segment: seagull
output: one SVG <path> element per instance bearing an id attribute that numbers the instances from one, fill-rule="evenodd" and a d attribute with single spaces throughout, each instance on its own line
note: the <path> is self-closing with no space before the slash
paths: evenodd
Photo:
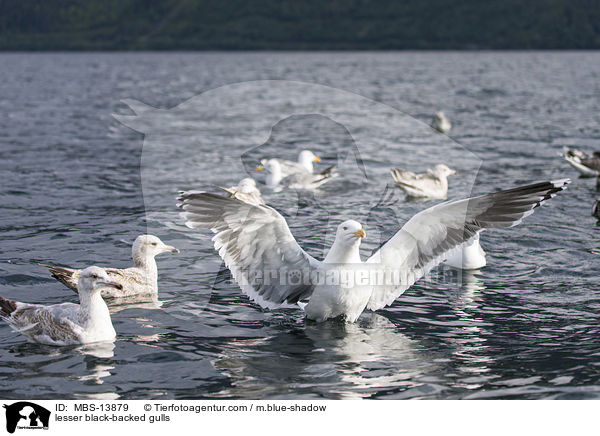
<path id="1" fill-rule="evenodd" d="M 308 190 L 314 190 L 327 182 L 336 175 L 333 165 L 318 173 L 314 173 L 303 170 L 286 176 L 284 175 L 280 161 L 277 159 L 269 159 L 263 161 L 262 165 L 256 168 L 257 171 L 265 170 L 267 172 L 266 185 L 270 188 L 276 191 L 280 191 L 284 186 L 291 189 Z"/>
<path id="2" fill-rule="evenodd" d="M 247 203 L 255 205 L 266 204 L 262 198 L 260 190 L 257 187 L 255 180 L 251 178 L 244 178 L 239 182 L 237 186 L 233 186 L 228 188 L 220 188 L 228 193 L 230 198 L 236 198 Z"/>
<path id="3" fill-rule="evenodd" d="M 476 235 L 471 241 L 466 243 L 458 250 L 456 250 L 447 257 L 443 263 L 457 269 L 470 270 L 483 268 L 487 264 L 485 251 L 481 248 L 479 234 Z"/>
<path id="4" fill-rule="evenodd" d="M 446 133 L 452 128 L 451 124 L 449 120 L 442 111 L 439 111 L 435 114 L 430 126 L 441 133 Z"/>
<path id="5" fill-rule="evenodd" d="M 80 304 L 65 303 L 46 306 L 37 304 L 32 304 L 10 300 L 0 297 L 0 316 L 15 331 L 23 334 L 33 341 L 50 345 L 64 345 L 83 344 L 104 341 L 114 341 L 116 334 L 112 324 L 108 308 L 101 295 L 101 290 L 108 288 L 122 290 L 121 284 L 111 280 L 109 276 L 104 269 L 94 266 L 90 266 L 78 274 L 78 284 Z"/>
<path id="6" fill-rule="evenodd" d="M 396 168 L 391 170 L 392 177 L 399 187 L 405 191 L 409 197 L 422 198 L 447 199 L 448 183 L 447 176 L 456 174 L 456 171 L 449 168 L 443 164 L 437 164 L 434 169 L 428 169 L 427 173 L 419 174 L 415 174 L 409 171 L 404 171 Z"/>
<path id="7" fill-rule="evenodd" d="M 103 289 L 102 294 L 106 297 L 127 297 L 135 295 L 156 295 L 158 291 L 158 271 L 155 256 L 165 252 L 179 253 L 179 249 L 165 244 L 157 237 L 152 235 L 140 235 L 135 239 L 132 249 L 132 255 L 135 266 L 125 269 L 106 268 L 106 270 L 111 280 L 122 285 L 120 289 L 112 288 Z M 39 264 L 48 268 L 53 277 L 74 291 L 78 290 L 79 277 L 81 270 L 42 264 Z"/>
<path id="8" fill-rule="evenodd" d="M 195 229 L 210 229 L 214 234 L 212 240 L 215 248 L 244 292 L 261 306 L 268 308 L 297 304 L 303 309 L 308 319 L 321 322 L 331 318 L 342 317 L 348 322 L 354 322 L 365 309 L 377 310 L 391 304 L 420 278 L 446 258 L 452 251 L 471 241 L 482 230 L 490 228 L 506 228 L 516 226 L 539 205 L 564 189 L 571 180 L 564 179 L 536 183 L 480 196 L 438 204 L 415 215 L 389 240 L 363 263 L 358 249 L 366 233 L 359 222 L 353 220 L 344 221 L 338 226 L 333 244 L 324 260 L 317 260 L 305 252 L 294 238 L 284 218 L 273 208 L 266 205 L 251 205 L 238 200 L 206 192 L 184 193 L 178 197 L 178 206 L 183 209 L 187 227 Z"/>
<path id="9" fill-rule="evenodd" d="M 262 159 L 260 163 L 264 166 L 268 160 L 272 160 L 279 163 L 281 170 L 281 174 L 283 178 L 295 173 L 301 173 L 305 172 L 314 173 L 313 162 L 321 162 L 321 159 L 309 150 L 302 150 L 299 154 L 297 162 L 274 158 L 270 159 Z"/>
<path id="10" fill-rule="evenodd" d="M 596 151 L 591 156 L 584 152 L 579 150 L 572 150 L 565 147 L 563 156 L 566 161 L 580 173 L 582 177 L 596 177 L 600 176 L 600 151 Z"/>

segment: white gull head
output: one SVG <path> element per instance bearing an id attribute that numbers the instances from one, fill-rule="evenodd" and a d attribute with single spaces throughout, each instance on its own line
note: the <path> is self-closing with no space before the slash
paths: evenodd
<path id="1" fill-rule="evenodd" d="M 92 294 L 99 293 L 102 288 L 109 288 L 122 289 L 122 285 L 111 280 L 105 270 L 96 266 L 90 266 L 82 271 L 78 279 L 78 289 L 81 294 Z"/>
<path id="2" fill-rule="evenodd" d="M 456 174 L 456 170 L 451 169 L 445 165 L 443 164 L 439 164 L 434 167 L 432 173 L 435 175 L 439 178 L 446 178 L 450 175 L 454 175 Z"/>
<path id="3" fill-rule="evenodd" d="M 174 247 L 165 244 L 157 237 L 153 235 L 141 235 L 136 238 L 132 247 L 132 255 L 136 266 L 146 265 L 149 260 L 153 260 L 156 255 L 167 252 L 179 253 L 179 250 Z"/>
<path id="4" fill-rule="evenodd" d="M 283 178 L 281 166 L 277 159 L 269 159 L 264 162 L 263 166 L 258 166 L 257 170 L 263 169 L 267 171 L 266 183 L 269 188 L 276 188 L 279 184 Z"/>
<path id="5" fill-rule="evenodd" d="M 361 263 L 359 252 L 359 248 L 361 241 L 366 235 L 366 234 L 360 223 L 354 220 L 348 220 L 341 223 L 337 228 L 335 240 L 331 248 L 324 261 L 326 263 Z"/>
<path id="6" fill-rule="evenodd" d="M 298 161 L 308 172 L 313 173 L 314 171 L 313 166 L 313 162 L 319 162 L 322 160 L 311 151 L 309 150 L 304 150 L 299 153 Z"/>
<path id="7" fill-rule="evenodd" d="M 251 178 L 244 178 L 239 182 L 238 187 L 241 192 L 247 193 L 251 193 L 255 191 L 257 189 L 255 180 Z"/>

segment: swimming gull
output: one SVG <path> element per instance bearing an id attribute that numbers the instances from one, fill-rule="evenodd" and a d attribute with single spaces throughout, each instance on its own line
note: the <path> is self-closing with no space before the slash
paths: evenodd
<path id="1" fill-rule="evenodd" d="M 464 244 L 460 249 L 456 250 L 445 259 L 444 264 L 445 264 L 454 268 L 467 270 L 483 268 L 487 265 L 486 254 L 480 244 L 479 234 L 477 234 L 471 241 Z"/>
<path id="2" fill-rule="evenodd" d="M 442 111 L 435 112 L 435 114 L 431 123 L 431 127 L 433 128 L 441 133 L 446 133 L 452 128 L 450 121 Z"/>
<path id="3" fill-rule="evenodd" d="M 318 173 L 314 173 L 303 170 L 284 176 L 279 160 L 275 159 L 269 159 L 264 161 L 262 165 L 257 167 L 257 171 L 265 170 L 267 172 L 266 185 L 273 190 L 278 191 L 285 187 L 292 189 L 309 190 L 314 190 L 327 182 L 336 175 L 334 166 L 331 166 Z"/>
<path id="4" fill-rule="evenodd" d="M 237 186 L 232 186 L 228 188 L 220 188 L 228 193 L 230 198 L 236 198 L 247 203 L 257 205 L 261 204 L 265 204 L 260 191 L 257 187 L 255 180 L 251 178 L 244 178 L 239 182 Z"/>
<path id="5" fill-rule="evenodd" d="M 401 170 L 396 168 L 391 170 L 392 177 L 399 187 L 405 191 L 409 197 L 424 198 L 447 199 L 448 183 L 447 176 L 456 174 L 456 171 L 449 168 L 443 164 L 437 164 L 434 169 L 428 169 L 427 173 L 417 174 L 407 171 Z"/>
<path id="6" fill-rule="evenodd" d="M 209 193 L 184 193 L 179 196 L 178 206 L 184 210 L 187 226 L 196 229 L 211 229 L 215 235 L 212 239 L 215 248 L 244 292 L 263 307 L 272 308 L 299 303 L 309 319 L 317 321 L 343 316 L 347 322 L 354 322 L 365 309 L 376 310 L 389 305 L 420 278 L 446 258 L 454 250 L 469 242 L 481 231 L 488 228 L 508 228 L 518 224 L 544 201 L 563 190 L 570 181 L 565 179 L 537 183 L 466 199 L 445 202 L 420 212 L 411 219 L 387 242 L 364 262 L 360 259 L 359 246 L 366 233 L 359 222 L 352 220 L 345 221 L 338 226 L 334 242 L 324 260 L 320 261 L 307 254 L 296 242 L 284 218 L 274 209 L 265 205 L 253 206 L 238 200 Z"/>
<path id="7" fill-rule="evenodd" d="M 284 178 L 295 173 L 302 173 L 306 172 L 310 173 L 314 173 L 313 162 L 321 162 L 321 159 L 309 150 L 302 150 L 299 154 L 297 162 L 275 158 L 261 160 L 261 164 L 264 166 L 268 160 L 276 161 L 280 166 L 282 178 Z"/>
<path id="8" fill-rule="evenodd" d="M 155 256 L 165 252 L 180 252 L 176 248 L 165 244 L 157 237 L 153 235 L 141 235 L 136 238 L 132 247 L 132 255 L 135 266 L 125 269 L 105 268 L 111 280 L 123 285 L 121 289 L 109 288 L 103 289 L 102 294 L 106 297 L 125 297 L 144 294 L 158 294 L 158 271 Z M 77 291 L 79 277 L 81 270 L 63 267 L 41 264 L 49 269 L 53 277 L 71 289 Z"/>
<path id="9" fill-rule="evenodd" d="M 580 173 L 582 177 L 596 177 L 600 175 L 600 152 L 596 151 L 591 155 L 579 150 L 572 150 L 565 147 L 563 156 L 566 161 Z"/>
<path id="10" fill-rule="evenodd" d="M 14 331 L 21 333 L 33 341 L 51 345 L 63 345 L 80 344 L 104 341 L 113 341 L 116 336 L 111 320 L 108 308 L 101 295 L 101 290 L 106 288 L 121 289 L 122 285 L 111 280 L 104 269 L 94 266 L 90 266 L 82 271 L 78 276 L 78 284 L 80 304 L 66 303 L 45 306 L 14 301 L 0 297 L 0 317 L 6 321 Z"/>

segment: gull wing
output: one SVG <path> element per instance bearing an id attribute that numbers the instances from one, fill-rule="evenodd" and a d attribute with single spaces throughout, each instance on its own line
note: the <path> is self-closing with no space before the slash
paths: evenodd
<path id="1" fill-rule="evenodd" d="M 69 268 L 50 265 L 39 263 L 39 265 L 48 268 L 51 274 L 51 276 L 73 291 L 77 292 L 77 286 L 78 280 L 81 270 L 78 270 Z"/>
<path id="2" fill-rule="evenodd" d="M 309 255 L 300 247 L 294 238 L 284 218 L 274 209 L 265 205 L 252 205 L 234 198 L 229 198 L 205 192 L 181 192 L 179 205 L 184 211 L 188 227 L 199 229 L 205 228 L 210 229 L 216 234 L 213 238 L 214 246 L 243 291 L 260 305 L 269 308 L 274 308 L 286 303 L 293 304 L 311 295 L 314 289 L 311 279 L 311 273 L 319 267 L 320 262 Z"/>
<path id="3" fill-rule="evenodd" d="M 78 343 L 80 335 L 83 333 L 83 329 L 74 322 L 79 308 L 79 304 L 67 303 L 49 306 L 45 306 L 25 303 L 2 299 L 3 309 L 0 315 L 14 330 L 27 336 L 39 342 L 55 345 L 61 345 Z M 8 310 L 4 307 L 9 304 Z"/>
<path id="4" fill-rule="evenodd" d="M 472 198 L 442 203 L 420 212 L 411 219 L 387 242 L 366 261 L 374 268 L 396 273 L 392 283 L 384 283 L 375 285 L 367 308 L 376 310 L 389 305 L 407 289 L 431 269 L 441 263 L 448 254 L 470 241 L 482 230 L 488 228 L 508 228 L 518 224 L 538 206 L 566 187 L 570 179 L 542 182 Z"/>

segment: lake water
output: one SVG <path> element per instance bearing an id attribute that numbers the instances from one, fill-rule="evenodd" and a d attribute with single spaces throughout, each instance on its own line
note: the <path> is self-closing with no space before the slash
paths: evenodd
<path id="1" fill-rule="evenodd" d="M 73 266 L 130 266 L 130 242 L 146 230 L 181 249 L 181 254 L 158 256 L 160 301 L 110 302 L 118 338 L 113 347 L 53 347 L 30 343 L 1 323 L 0 397 L 36 399 L 201 399 L 214 398 L 259 399 L 375 398 L 386 399 L 583 399 L 600 397 L 600 291 L 597 285 L 600 230 L 590 212 L 596 193 L 594 180 L 582 179 L 558 156 L 564 146 L 600 150 L 600 52 L 382 53 L 89 53 L 0 54 L 0 240 L 0 295 L 21 301 L 49 304 L 78 300 L 75 294 L 50 277 L 36 262 Z M 228 280 L 208 234 L 184 228 L 175 203 L 178 189 L 217 189 L 252 174 L 256 159 L 270 155 L 292 157 L 305 147 L 314 150 L 327 163 L 340 166 L 340 176 L 314 195 L 265 192 L 266 201 L 284 213 L 296 238 L 309 253 L 321 258 L 341 217 L 360 219 L 367 231 L 364 256 L 416 212 L 437 202 L 408 202 L 393 188 L 394 206 L 376 206 L 390 181 L 389 168 L 400 167 L 421 171 L 441 161 L 459 171 L 450 181 L 450 199 L 539 180 L 572 177 L 570 187 L 515 228 L 481 234 L 489 265 L 474 274 L 442 269 L 416 284 L 387 309 L 364 313 L 356 324 L 307 322 L 298 309 L 263 311 Z M 444 110 L 454 125 L 449 137 L 432 132 L 426 125 L 436 110 Z"/>

